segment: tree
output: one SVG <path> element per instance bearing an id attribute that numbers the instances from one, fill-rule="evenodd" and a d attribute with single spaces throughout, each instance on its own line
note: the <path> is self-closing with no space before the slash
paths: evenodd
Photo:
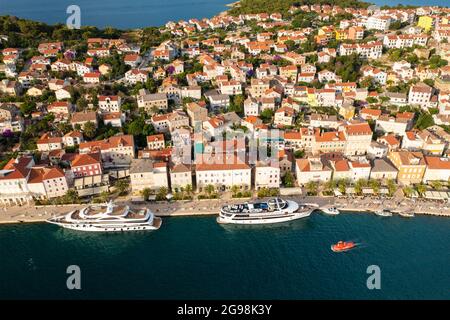
<path id="1" fill-rule="evenodd" d="M 211 196 L 214 193 L 215 189 L 215 187 L 213 185 L 209 184 L 205 187 L 205 192 L 209 195 L 207 196 Z"/>
<path id="2" fill-rule="evenodd" d="M 150 188 L 144 188 L 141 192 L 142 197 L 143 195 L 144 201 L 147 201 L 148 200 L 150 196 L 152 191 L 151 190 Z"/>
<path id="3" fill-rule="evenodd" d="M 437 190 L 441 190 L 443 186 L 442 182 L 440 181 L 439 181 L 435 180 L 437 181 L 433 181 L 432 180 L 431 185 L 433 188 L 433 189 Z"/>
<path id="4" fill-rule="evenodd" d="M 106 191 L 102 191 L 99 196 L 100 201 L 103 202 L 107 202 L 109 197 L 109 193 Z"/>
<path id="5" fill-rule="evenodd" d="M 360 179 L 356 182 L 355 186 L 355 190 L 356 194 L 361 195 L 362 193 L 362 191 L 363 187 L 367 186 L 367 181 L 364 179 Z"/>
<path id="6" fill-rule="evenodd" d="M 417 192 L 421 195 L 423 195 L 427 190 L 427 188 L 425 184 L 421 183 L 417 185 L 416 188 Z"/>
<path id="7" fill-rule="evenodd" d="M 260 114 L 260 116 L 261 120 L 265 123 L 267 123 L 271 122 L 272 119 L 274 114 L 274 111 L 270 109 L 264 109 Z"/>
<path id="8" fill-rule="evenodd" d="M 233 97 L 229 107 L 228 110 L 231 112 L 235 112 L 238 114 L 243 114 L 244 110 L 244 100 L 245 100 L 244 96 L 240 94 Z"/>
<path id="9" fill-rule="evenodd" d="M 314 181 L 310 181 L 306 184 L 306 188 L 308 195 L 317 195 L 318 189 L 318 183 Z"/>
<path id="10" fill-rule="evenodd" d="M 294 157 L 297 159 L 302 158 L 305 156 L 305 151 L 303 150 L 296 150 L 294 153 Z"/>
<path id="11" fill-rule="evenodd" d="M 330 192 L 334 192 L 333 191 L 336 186 L 336 181 L 332 179 L 328 181 L 325 185 L 325 187 L 326 191 Z"/>
<path id="12" fill-rule="evenodd" d="M 239 186 L 235 185 L 234 184 L 231 188 L 231 191 L 233 195 L 236 195 L 239 191 Z"/>
<path id="13" fill-rule="evenodd" d="M 94 123 L 90 121 L 86 123 L 85 123 L 83 127 L 83 133 L 87 138 L 91 139 L 95 137 L 96 133 L 96 127 Z"/>
<path id="14" fill-rule="evenodd" d="M 422 130 L 434 125 L 434 120 L 431 114 L 427 112 L 423 112 L 425 113 L 421 113 L 418 118 L 415 126 L 417 129 Z"/>
<path id="15" fill-rule="evenodd" d="M 373 190 L 375 194 L 378 194 L 380 190 L 380 185 L 381 185 L 379 181 L 377 180 L 372 179 L 371 181 L 370 179 L 370 186 Z"/>
<path id="16" fill-rule="evenodd" d="M 342 179 L 338 181 L 337 186 L 338 184 L 338 189 L 341 194 L 345 194 L 346 192 L 347 185 L 347 181 L 344 179 Z"/>
<path id="17" fill-rule="evenodd" d="M 390 179 L 387 181 L 387 185 L 389 196 L 391 197 L 393 196 L 397 189 L 397 187 L 394 181 L 395 180 Z"/>
<path id="18" fill-rule="evenodd" d="M 412 187 L 408 186 L 407 186 L 403 188 L 403 191 L 406 197 L 411 197 L 411 196 L 413 193 L 414 189 Z"/>
<path id="19" fill-rule="evenodd" d="M 187 184 L 185 187 L 185 191 L 190 197 L 191 193 L 192 195 L 193 189 L 191 184 Z"/>
<path id="20" fill-rule="evenodd" d="M 124 179 L 120 179 L 122 180 L 118 180 L 115 185 L 116 189 L 119 191 L 119 195 L 124 195 L 128 192 L 129 186 L 129 181 L 128 181 Z"/>
<path id="21" fill-rule="evenodd" d="M 260 198 L 268 197 L 270 193 L 269 189 L 265 187 L 261 188 L 260 188 L 257 193 L 257 196 Z"/>
<path id="22" fill-rule="evenodd" d="M 66 203 L 79 203 L 79 198 L 78 193 L 77 191 L 73 189 L 69 189 L 64 196 L 65 199 L 64 199 Z"/>
<path id="23" fill-rule="evenodd" d="M 28 117 L 34 110 L 35 112 L 36 107 L 36 103 L 35 102 L 31 102 L 27 101 L 20 105 L 20 111 L 23 117 Z"/>
<path id="24" fill-rule="evenodd" d="M 166 200 L 167 198 L 168 193 L 168 189 L 165 187 L 161 187 L 158 191 L 156 195 L 156 199 L 160 201 L 162 200 Z"/>
<path id="25" fill-rule="evenodd" d="M 294 187 L 295 181 L 294 177 L 292 173 L 293 172 L 287 171 L 284 177 L 283 178 L 283 183 L 285 187 Z"/>

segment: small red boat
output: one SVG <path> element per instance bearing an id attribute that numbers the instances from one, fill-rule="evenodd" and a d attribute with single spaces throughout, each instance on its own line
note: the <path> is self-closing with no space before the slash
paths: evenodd
<path id="1" fill-rule="evenodd" d="M 335 252 L 344 252 L 352 249 L 357 246 L 356 245 L 354 242 L 351 242 L 339 241 L 337 244 L 331 245 L 331 250 Z"/>

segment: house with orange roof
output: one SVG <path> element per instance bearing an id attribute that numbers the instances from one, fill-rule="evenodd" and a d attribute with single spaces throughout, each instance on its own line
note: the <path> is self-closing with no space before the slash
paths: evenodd
<path id="1" fill-rule="evenodd" d="M 100 112 L 104 113 L 115 112 L 119 112 L 121 106 L 122 100 L 120 96 L 116 95 L 106 96 L 108 95 L 101 95 L 99 96 L 98 97 L 98 103 Z"/>
<path id="2" fill-rule="evenodd" d="M 32 201 L 33 197 L 33 193 L 29 190 L 27 182 L 29 178 L 30 172 L 35 163 L 33 158 L 29 156 L 23 156 L 16 158 L 12 158 L 0 171 L 0 201 L 6 205 L 23 204 Z"/>
<path id="3" fill-rule="evenodd" d="M 146 141 L 147 139 L 147 148 L 150 150 L 160 150 L 164 148 L 165 146 L 164 134 L 156 134 L 154 135 L 147 136 Z"/>
<path id="4" fill-rule="evenodd" d="M 236 186 L 241 190 L 250 190 L 251 186 L 251 167 L 244 161 L 234 154 L 220 153 L 222 154 L 208 155 L 201 155 L 197 157 L 195 170 L 196 174 L 197 190 L 202 193 L 207 185 L 213 185 L 215 189 L 222 191 L 229 190 L 234 186 Z"/>
<path id="5" fill-rule="evenodd" d="M 65 174 L 63 170 L 57 167 L 46 167 L 42 168 L 39 167 L 31 169 L 28 181 L 28 187 L 33 194 L 34 194 L 34 198 L 49 199 L 64 196 L 67 192 L 69 188 L 68 181 Z"/>
<path id="6" fill-rule="evenodd" d="M 276 111 L 274 117 L 274 124 L 280 126 L 292 126 L 294 123 L 295 115 L 295 111 L 293 108 L 289 107 L 282 107 L 277 110 Z"/>
<path id="7" fill-rule="evenodd" d="M 79 152 L 82 153 L 101 152 L 101 157 L 104 164 L 108 166 L 123 165 L 128 165 L 135 156 L 135 148 L 134 137 L 131 135 L 117 135 L 103 140 L 89 141 L 80 143 L 79 148 Z"/>
<path id="8" fill-rule="evenodd" d="M 345 156 L 362 155 L 366 154 L 369 147 L 371 143 L 373 134 L 372 130 L 367 122 L 361 123 L 350 123 L 345 125 L 338 128 L 343 131 L 347 141 L 345 151 Z"/>
<path id="9" fill-rule="evenodd" d="M 380 109 L 376 109 L 364 108 L 359 112 L 360 117 L 364 120 L 376 120 L 381 116 L 382 112 Z"/>
<path id="10" fill-rule="evenodd" d="M 424 156 L 422 152 L 413 152 L 406 150 L 401 150 L 399 151 L 390 151 L 387 158 L 391 161 L 398 171 L 398 177 L 397 179 L 398 183 L 405 185 L 421 183 L 427 166 Z"/>
<path id="11" fill-rule="evenodd" d="M 425 156 L 425 161 L 427 165 L 423 179 L 423 183 L 427 183 L 431 181 L 442 181 L 447 182 L 450 178 L 450 159 L 447 157 Z"/>
<path id="12" fill-rule="evenodd" d="M 298 185 L 302 186 L 306 184 L 311 181 L 316 182 L 326 182 L 331 180 L 332 176 L 332 168 L 323 160 L 319 157 L 309 157 L 306 159 L 297 159 L 295 169 Z"/>
<path id="13" fill-rule="evenodd" d="M 61 136 L 55 136 L 48 132 L 46 132 L 36 141 L 38 151 L 45 152 L 49 152 L 47 151 L 62 149 L 63 147 L 63 141 Z"/>
<path id="14" fill-rule="evenodd" d="M 79 131 L 70 131 L 62 137 L 63 142 L 64 146 L 73 146 L 78 145 L 82 142 L 84 142 L 84 138 L 82 133 Z"/>
<path id="15" fill-rule="evenodd" d="M 377 142 L 387 146 L 389 151 L 394 151 L 399 149 L 401 145 L 400 140 L 393 134 L 384 134 L 386 135 L 377 138 Z"/>
<path id="16" fill-rule="evenodd" d="M 71 162 L 71 169 L 75 178 L 87 176 L 99 175 L 103 173 L 103 168 L 101 159 L 101 155 L 99 151 L 95 152 L 90 152 L 77 154 Z"/>

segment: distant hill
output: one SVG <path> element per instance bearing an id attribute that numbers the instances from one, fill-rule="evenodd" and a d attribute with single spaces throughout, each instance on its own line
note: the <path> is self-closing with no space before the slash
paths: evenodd
<path id="1" fill-rule="evenodd" d="M 338 5 L 341 7 L 366 8 L 371 4 L 369 3 L 356 0 L 241 0 L 238 5 L 234 6 L 229 12 L 231 15 L 235 15 L 253 13 L 273 13 L 278 12 L 284 14 L 286 14 L 291 6 L 296 5 L 296 6 L 320 4 L 325 5 Z"/>

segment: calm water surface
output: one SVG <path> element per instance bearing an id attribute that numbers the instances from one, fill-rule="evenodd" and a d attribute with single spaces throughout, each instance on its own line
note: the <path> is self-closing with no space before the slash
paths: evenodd
<path id="1" fill-rule="evenodd" d="M 100 298 L 197 299 L 345 299 L 416 299 L 423 298 L 450 299 L 450 219 L 431 217 L 419 217 L 408 219 L 399 217 L 383 218 L 367 214 L 342 214 L 338 216 L 327 216 L 317 213 L 306 219 L 270 227 L 224 227 L 216 224 L 214 217 L 185 217 L 164 219 L 161 229 L 155 232 L 112 234 L 93 234 L 61 229 L 53 225 L 37 224 L 0 226 L 0 298 Z M 66 290 L 66 267 L 73 264 L 80 266 L 82 274 L 82 291 Z M 369 265 L 378 265 L 381 269 L 381 290 L 368 290 L 366 286 L 366 270 Z M 360 247 L 346 253 L 332 253 L 329 246 L 339 240 L 353 240 L 360 243 Z"/>

